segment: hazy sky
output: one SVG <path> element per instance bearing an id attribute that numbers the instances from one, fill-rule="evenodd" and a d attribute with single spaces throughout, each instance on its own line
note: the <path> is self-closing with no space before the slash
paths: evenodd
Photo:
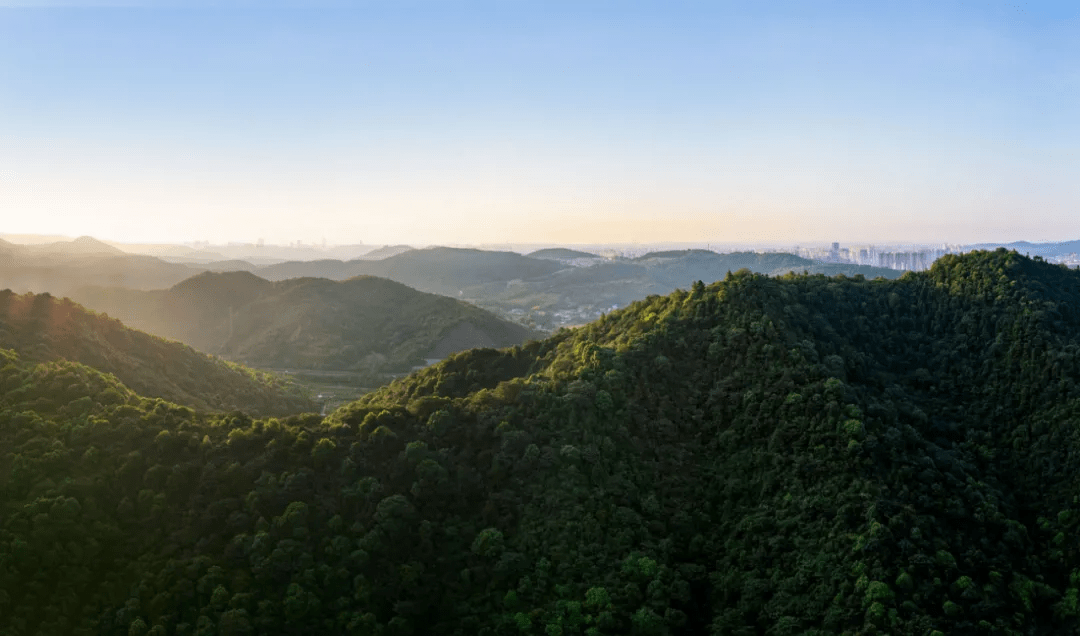
<path id="1" fill-rule="evenodd" d="M 1080 238 L 1080 12 L 1074 3 L 932 2 L 658 2 L 383 0 L 348 2 L 187 1 L 183 3 L 0 0 L 0 232 L 83 234 L 124 241 L 246 240 L 411 243 L 701 241 L 734 242 L 1055 240 Z"/>

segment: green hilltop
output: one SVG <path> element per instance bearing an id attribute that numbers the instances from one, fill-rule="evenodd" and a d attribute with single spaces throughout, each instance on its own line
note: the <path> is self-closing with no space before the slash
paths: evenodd
<path id="1" fill-rule="evenodd" d="M 583 327 L 516 348 L 462 352 L 321 418 L 253 419 L 241 414 L 208 415 L 138 396 L 108 377 L 73 362 L 33 363 L 10 353 L 0 374 L 0 496 L 0 632 L 7 634 L 696 634 L 1075 634 L 1080 621 L 1080 273 L 1001 250 L 941 258 L 930 271 L 894 280 L 794 275 L 775 278 L 740 271 L 714 283 L 645 299 Z"/>

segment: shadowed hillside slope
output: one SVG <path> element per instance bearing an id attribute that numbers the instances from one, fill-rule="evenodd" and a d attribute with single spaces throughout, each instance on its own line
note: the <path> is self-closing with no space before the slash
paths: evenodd
<path id="1" fill-rule="evenodd" d="M 0 291 L 0 348 L 12 349 L 28 360 L 41 361 L 61 359 L 79 362 L 115 376 L 126 385 L 149 397 L 157 397 L 201 409 L 228 411 L 238 409 L 261 414 L 285 414 L 314 409 L 312 402 L 301 394 L 299 388 L 268 374 L 260 373 L 199 353 L 180 343 L 167 341 L 126 327 L 117 320 L 94 314 L 67 299 L 57 299 L 47 294 L 17 295 L 8 290 Z"/>
<path id="2" fill-rule="evenodd" d="M 0 464 L 13 478 L 0 484 L 0 585 L 8 611 L 0 615 L 3 633 L 186 634 L 194 633 L 525 634 L 1066 634 L 1080 628 L 1080 273 L 1001 251 L 943 258 L 931 271 L 890 281 L 800 275 L 776 279 L 740 272 L 715 283 L 646 299 L 579 329 L 509 350 L 470 350 L 393 384 L 326 417 L 279 421 L 199 416 L 121 392 L 124 404 L 94 399 L 104 382 L 80 368 L 32 367 L 14 357 L 1 369 Z"/>

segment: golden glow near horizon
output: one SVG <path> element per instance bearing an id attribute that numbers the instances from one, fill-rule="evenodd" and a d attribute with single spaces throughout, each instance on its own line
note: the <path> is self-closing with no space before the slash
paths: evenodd
<path id="1" fill-rule="evenodd" d="M 242 241 L 413 244 L 696 242 L 797 243 L 844 241 L 973 243 L 982 241 L 1057 240 L 1080 237 L 1080 179 L 1077 62 L 1080 31 L 1061 10 L 1016 19 L 994 10 L 919 5 L 908 12 L 850 4 L 827 9 L 714 6 L 665 10 L 626 5 L 615 17 L 577 5 L 513 5 L 494 12 L 437 9 L 423 19 L 389 8 L 281 11 L 228 5 L 225 9 L 0 10 L 0 119 L 0 232 L 98 236 L 124 242 Z"/>
<path id="2" fill-rule="evenodd" d="M 507 157 L 411 166 L 401 158 L 380 170 L 339 160 L 336 166 L 315 159 L 269 165 L 255 161 L 193 169 L 153 155 L 112 157 L 74 151 L 3 172 L 0 207 L 20 212 L 4 219 L 4 232 L 103 236 L 116 241 L 153 242 L 264 240 L 284 244 L 295 240 L 374 243 L 469 244 L 510 242 L 593 243 L 704 241 L 792 243 L 839 240 L 914 242 L 978 242 L 1019 238 L 1049 240 L 1080 228 L 1064 220 L 1078 196 L 1074 186 L 1061 187 L 1062 175 L 1008 172 L 1009 165 L 982 159 L 976 169 L 950 155 L 927 152 L 938 160 L 919 162 L 917 148 L 909 156 L 871 157 L 861 166 L 844 158 L 800 157 L 788 153 L 699 156 L 682 165 L 662 156 L 653 161 L 612 157 L 560 161 L 558 156 Z"/>

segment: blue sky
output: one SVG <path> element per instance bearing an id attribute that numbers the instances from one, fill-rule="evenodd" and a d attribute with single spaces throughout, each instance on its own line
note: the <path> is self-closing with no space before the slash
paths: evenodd
<path id="1" fill-rule="evenodd" d="M 1080 13 L 1068 3 L 931 2 L 450 2 L 135 2 L 117 3 L 0 1 L 0 232 L 86 234 L 126 241 L 236 240 L 419 243 L 700 241 L 764 243 L 1051 240 L 1080 238 Z"/>

